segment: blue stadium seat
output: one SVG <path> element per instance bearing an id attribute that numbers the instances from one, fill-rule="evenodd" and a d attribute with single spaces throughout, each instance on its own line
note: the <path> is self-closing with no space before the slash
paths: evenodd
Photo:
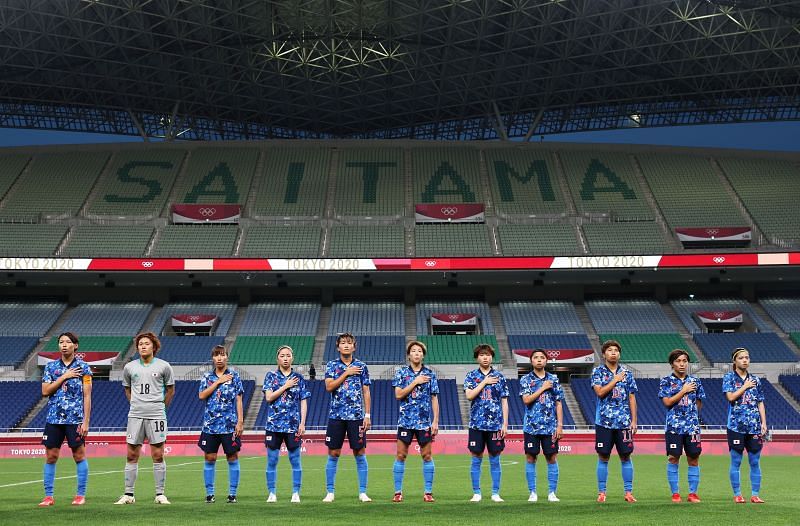
<path id="1" fill-rule="evenodd" d="M 0 382 L 0 399 L 7 402 L 0 404 L 0 432 L 4 433 L 17 426 L 41 398 L 41 386 L 40 382 L 26 381 L 20 382 Z M 12 399 L 15 403 L 6 403 Z"/>
<path id="2" fill-rule="evenodd" d="M 19 366 L 36 346 L 40 340 L 36 337 L 10 336 L 0 336 L 0 366 L 11 366 L 15 367 Z"/>
<path id="3" fill-rule="evenodd" d="M 356 348 L 355 357 L 368 365 L 373 364 L 399 364 L 405 362 L 405 336 L 367 336 L 356 334 Z M 336 348 L 336 336 L 327 336 L 324 357 L 325 362 L 339 358 L 339 354 Z M 324 370 L 319 372 L 324 375 Z"/>
<path id="4" fill-rule="evenodd" d="M 711 362 L 718 363 L 729 363 L 732 350 L 738 347 L 744 347 L 748 349 L 753 363 L 766 362 L 794 362 L 798 360 L 798 356 L 774 333 L 726 333 L 722 334 L 716 333 L 695 333 L 692 338 Z"/>

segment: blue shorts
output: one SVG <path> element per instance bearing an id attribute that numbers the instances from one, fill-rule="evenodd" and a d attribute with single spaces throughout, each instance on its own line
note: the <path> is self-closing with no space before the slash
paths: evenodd
<path id="1" fill-rule="evenodd" d="M 221 444 L 225 455 L 232 455 L 241 450 L 241 437 L 234 437 L 234 433 L 220 434 L 201 433 L 197 445 L 206 453 L 217 453 Z"/>
<path id="2" fill-rule="evenodd" d="M 558 453 L 558 442 L 553 439 L 553 435 L 536 435 L 524 433 L 524 450 L 526 454 L 529 454 L 535 457 L 539 454 L 540 450 L 547 458 L 554 454 Z"/>
<path id="3" fill-rule="evenodd" d="M 56 424 L 46 423 L 42 439 L 42 443 L 47 449 L 60 448 L 66 438 L 68 446 L 73 450 L 85 444 L 85 440 L 82 436 L 78 435 L 77 428 L 79 424 Z"/>
<path id="4" fill-rule="evenodd" d="M 763 438 L 761 434 L 743 434 L 727 429 L 727 437 L 729 450 L 734 450 L 741 453 L 746 449 L 750 453 L 758 453 L 763 447 Z"/>
<path id="5" fill-rule="evenodd" d="M 433 437 L 430 428 L 421 430 L 417 429 L 411 429 L 398 427 L 397 434 L 397 440 L 398 440 L 408 445 L 411 444 L 415 436 L 419 446 L 423 446 L 433 441 Z"/>
<path id="6" fill-rule="evenodd" d="M 347 435 L 350 447 L 354 452 L 365 448 L 367 444 L 367 437 L 364 429 L 363 420 L 346 420 L 330 419 L 327 426 L 325 439 L 328 449 L 336 450 L 342 448 L 346 434 Z"/>
<path id="7" fill-rule="evenodd" d="M 597 453 L 606 456 L 610 455 L 612 448 L 616 447 L 617 453 L 621 456 L 631 454 L 634 449 L 633 434 L 630 428 L 624 429 L 611 429 L 596 425 L 595 427 L 596 439 L 596 444 L 595 448 Z"/>
<path id="8" fill-rule="evenodd" d="M 699 457 L 702 452 L 701 433 L 687 434 L 679 434 L 666 432 L 665 436 L 666 454 L 670 456 L 680 457 L 684 450 L 687 456 L 693 458 Z"/>
<path id="9" fill-rule="evenodd" d="M 486 431 L 469 428 L 468 433 L 468 447 L 469 451 L 475 454 L 482 454 L 485 448 L 491 456 L 495 456 L 499 454 L 504 450 L 505 444 L 504 438 L 500 437 L 500 431 Z"/>
<path id="10" fill-rule="evenodd" d="M 302 443 L 302 438 L 297 435 L 296 432 L 276 432 L 267 430 L 265 434 L 265 445 L 268 449 L 273 450 L 280 449 L 281 445 L 285 443 L 287 450 L 292 451 L 298 448 Z"/>

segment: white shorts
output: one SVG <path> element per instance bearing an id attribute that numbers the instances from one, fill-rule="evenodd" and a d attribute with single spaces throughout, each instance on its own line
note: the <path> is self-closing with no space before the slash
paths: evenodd
<path id="1" fill-rule="evenodd" d="M 146 419 L 133 417 L 129 417 L 128 422 L 126 436 L 126 443 L 133 445 L 143 445 L 145 437 L 150 444 L 160 444 L 166 442 L 168 430 L 166 419 Z"/>

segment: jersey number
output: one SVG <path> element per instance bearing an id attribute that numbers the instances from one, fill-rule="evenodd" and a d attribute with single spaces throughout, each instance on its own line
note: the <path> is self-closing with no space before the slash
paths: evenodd
<path id="1" fill-rule="evenodd" d="M 159 432 L 163 432 L 165 429 L 165 422 L 163 421 L 154 421 L 153 423 L 154 427 L 154 431 Z"/>
<path id="2" fill-rule="evenodd" d="M 150 394 L 150 384 L 140 384 L 140 394 L 144 395 L 145 394 Z"/>

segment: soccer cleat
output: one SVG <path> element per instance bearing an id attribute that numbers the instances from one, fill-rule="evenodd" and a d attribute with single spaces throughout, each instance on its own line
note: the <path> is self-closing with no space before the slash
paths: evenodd
<path id="1" fill-rule="evenodd" d="M 205 501 L 208 505 L 209 504 L 215 503 L 215 495 L 208 495 L 205 497 Z"/>
<path id="2" fill-rule="evenodd" d="M 134 504 L 136 501 L 133 495 L 130 495 L 124 494 L 113 504 L 117 505 L 121 505 Z"/>
<path id="3" fill-rule="evenodd" d="M 372 502 L 372 499 L 365 493 L 360 493 L 358 497 L 359 501 L 364 503 L 368 502 Z"/>
<path id="4" fill-rule="evenodd" d="M 599 492 L 598 494 L 597 501 L 598 503 L 602 503 L 606 502 L 606 493 L 604 492 Z"/>
<path id="5" fill-rule="evenodd" d="M 157 504 L 166 505 L 172 504 L 170 502 L 165 495 L 161 494 L 155 496 L 154 502 Z"/>
<path id="6" fill-rule="evenodd" d="M 624 500 L 629 503 L 633 503 L 637 502 L 637 499 L 633 496 L 631 492 L 626 492 L 624 496 Z"/>
<path id="7" fill-rule="evenodd" d="M 238 503 L 238 501 L 236 495 L 228 495 L 226 502 L 226 503 L 230 504 L 234 504 Z"/>
<path id="8" fill-rule="evenodd" d="M 293 492 L 290 499 L 290 502 L 295 503 L 299 503 L 301 502 L 299 493 L 297 492 Z"/>
<path id="9" fill-rule="evenodd" d="M 270 492 L 268 496 L 266 501 L 269 503 L 273 503 L 277 502 L 277 497 L 275 493 Z"/>
<path id="10" fill-rule="evenodd" d="M 51 496 L 46 496 L 38 505 L 38 507 L 45 507 L 54 506 L 55 502 L 53 497 Z"/>
<path id="11" fill-rule="evenodd" d="M 423 501 L 426 502 L 430 503 L 435 502 L 435 500 L 432 494 L 433 493 L 425 493 L 423 496 Z"/>
<path id="12" fill-rule="evenodd" d="M 553 491 L 548 494 L 548 501 L 551 502 L 560 502 L 560 500 Z"/>
<path id="13" fill-rule="evenodd" d="M 504 502 L 504 500 L 497 494 L 492 494 L 491 499 L 494 502 Z"/>
<path id="14" fill-rule="evenodd" d="M 678 503 L 682 502 L 682 498 L 680 494 L 678 493 L 673 493 L 671 499 L 673 503 Z"/>
<path id="15" fill-rule="evenodd" d="M 85 504 L 85 496 L 80 495 L 76 495 L 72 501 L 71 505 L 76 506 L 80 506 Z"/>
<path id="16" fill-rule="evenodd" d="M 536 492 L 531 492 L 528 499 L 528 502 L 537 502 L 538 500 L 538 496 Z"/>
<path id="17" fill-rule="evenodd" d="M 394 502 L 398 503 L 403 501 L 403 496 L 402 492 L 395 492 L 393 498 L 392 497 L 392 502 Z"/>
<path id="18" fill-rule="evenodd" d="M 329 491 L 323 499 L 323 502 L 327 503 L 334 502 L 334 493 Z"/>
<path id="19" fill-rule="evenodd" d="M 479 493 L 475 493 L 470 500 L 470 502 L 480 502 L 482 499 L 482 495 Z"/>
<path id="20" fill-rule="evenodd" d="M 743 496 L 739 495 L 735 495 L 733 499 L 734 503 L 744 503 L 746 502 Z"/>
<path id="21" fill-rule="evenodd" d="M 693 503 L 697 503 L 701 502 L 701 500 L 697 494 L 695 493 L 689 493 L 687 496 L 687 502 Z"/>
<path id="22" fill-rule="evenodd" d="M 757 495 L 752 495 L 754 496 L 751 496 L 750 502 L 756 504 L 764 503 L 766 502 Z"/>

